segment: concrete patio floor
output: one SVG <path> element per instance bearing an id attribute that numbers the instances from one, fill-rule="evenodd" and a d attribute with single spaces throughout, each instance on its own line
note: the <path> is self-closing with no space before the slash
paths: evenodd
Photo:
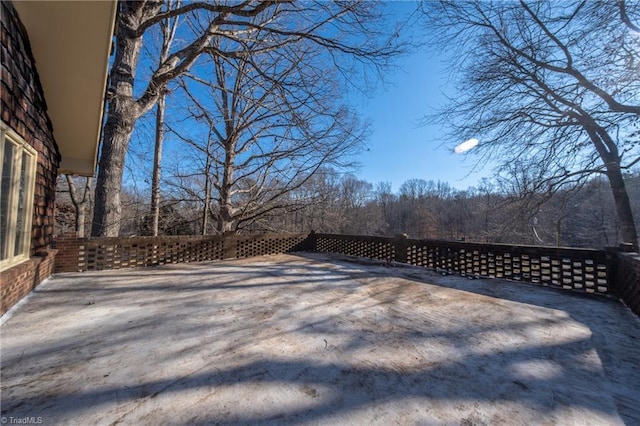
<path id="1" fill-rule="evenodd" d="M 640 320 L 616 301 L 497 280 L 469 280 L 417 268 L 348 262 L 345 258 L 318 254 L 268 256 L 232 261 L 173 265 L 151 268 L 55 275 L 1 321 L 1 381 L 2 423 L 13 424 L 28 417 L 43 424 L 221 424 L 358 424 L 445 425 L 640 424 Z"/>

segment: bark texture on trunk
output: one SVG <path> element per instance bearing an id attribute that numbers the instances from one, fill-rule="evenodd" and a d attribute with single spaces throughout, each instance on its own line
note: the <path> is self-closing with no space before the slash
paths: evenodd
<path id="1" fill-rule="evenodd" d="M 631 206 L 623 175 L 619 164 L 611 162 L 606 164 L 606 172 L 612 192 L 614 200 L 617 216 L 620 222 L 620 233 L 621 243 L 631 243 L 638 250 L 637 230 L 635 225 L 633 213 Z"/>
<path id="2" fill-rule="evenodd" d="M 584 115 L 582 118 L 586 123 L 584 127 L 588 134 L 605 167 L 605 173 L 608 179 L 614 201 L 616 212 L 620 227 L 619 235 L 620 243 L 632 243 L 636 250 L 638 249 L 638 236 L 630 201 L 622 173 L 621 158 L 617 145 L 606 129 L 597 125 L 593 119 L 589 116 Z"/>
<path id="3" fill-rule="evenodd" d="M 77 237 L 84 238 L 85 236 L 85 220 L 86 212 L 90 198 L 89 194 L 91 190 L 91 182 L 92 178 L 89 177 L 85 178 L 85 184 L 82 191 L 82 196 L 79 194 L 72 176 L 67 174 L 65 175 L 69 190 L 70 198 L 75 210 L 75 230 Z"/>
<path id="4" fill-rule="evenodd" d="M 206 155 L 205 172 L 204 198 L 203 217 L 201 232 L 202 235 L 206 235 L 209 221 L 211 198 L 211 165 L 212 161 L 210 152 L 212 139 L 211 129 L 210 129 L 207 141 L 207 147 L 205 155 Z"/>
<path id="5" fill-rule="evenodd" d="M 115 237 L 119 235 L 122 210 L 121 205 L 121 190 L 125 159 L 129 141 L 133 130 L 133 126 L 124 126 L 120 123 L 110 124 L 111 118 L 106 123 L 104 134 L 104 141 L 99 163 L 99 171 L 96 186 L 94 217 L 92 225 L 92 236 L 100 236 Z"/>
<path id="6" fill-rule="evenodd" d="M 165 100 L 165 95 L 163 92 L 158 99 L 157 107 L 155 144 L 151 196 L 151 204 L 152 228 L 151 232 L 153 236 L 158 236 L 159 229 L 160 199 L 160 190 L 161 168 L 164 130 Z"/>
<path id="7" fill-rule="evenodd" d="M 96 187 L 94 213 L 92 225 L 92 235 L 114 237 L 119 235 L 122 209 L 121 204 L 121 190 L 125 159 L 131 135 L 136 121 L 140 115 L 140 109 L 133 97 L 133 89 L 137 64 L 142 43 L 141 37 L 135 37 L 136 29 L 143 17 L 143 11 L 137 3 L 125 2 L 121 8 L 120 17 L 116 34 L 116 54 L 109 77 L 107 120 L 105 124 Z"/>
<path id="8" fill-rule="evenodd" d="M 235 166 L 235 142 L 228 139 L 224 141 L 225 150 L 224 167 L 222 174 L 222 180 L 219 192 L 219 212 L 217 224 L 217 229 L 219 233 L 224 234 L 234 233 L 236 230 L 234 225 L 236 221 L 235 214 L 235 209 L 232 202 Z M 227 135 L 233 130 L 228 128 Z M 227 123 L 231 120 L 227 119 Z"/>

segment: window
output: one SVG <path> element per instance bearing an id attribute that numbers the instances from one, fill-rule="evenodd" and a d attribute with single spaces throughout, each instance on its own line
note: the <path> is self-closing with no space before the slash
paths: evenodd
<path id="1" fill-rule="evenodd" d="M 0 269 L 4 269 L 29 257 L 35 178 L 36 152 L 4 124 L 0 122 L 0 173 L 2 177 L 0 189 Z"/>

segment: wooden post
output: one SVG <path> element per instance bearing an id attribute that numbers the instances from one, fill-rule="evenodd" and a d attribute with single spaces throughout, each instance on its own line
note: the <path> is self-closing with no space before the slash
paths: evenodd
<path id="1" fill-rule="evenodd" d="M 235 259 L 237 256 L 237 249 L 238 237 L 231 233 L 226 233 L 223 237 L 223 259 Z"/>
<path id="2" fill-rule="evenodd" d="M 407 249 L 408 247 L 407 234 L 397 234 L 392 241 L 394 248 L 395 256 L 394 261 L 401 263 L 407 263 Z"/>
<path id="3" fill-rule="evenodd" d="M 317 251 L 317 236 L 314 230 L 311 230 L 306 239 L 305 249 L 306 251 L 315 252 Z"/>
<path id="4" fill-rule="evenodd" d="M 616 296 L 621 296 L 620 291 L 618 284 L 618 267 L 619 257 L 620 247 L 606 247 L 605 250 L 606 256 L 607 282 L 608 292 Z"/>

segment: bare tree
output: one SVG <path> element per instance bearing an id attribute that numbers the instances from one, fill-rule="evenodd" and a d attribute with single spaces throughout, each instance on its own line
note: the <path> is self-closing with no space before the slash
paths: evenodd
<path id="1" fill-rule="evenodd" d="M 336 207 L 340 204 L 341 184 L 342 178 L 337 170 L 331 168 L 323 167 L 309 178 L 303 185 L 291 192 L 291 199 L 295 201 L 292 207 L 276 215 L 266 218 L 270 229 L 279 231 L 300 232 L 306 232 L 313 230 L 324 232 L 339 232 L 340 226 L 344 225 L 344 217 L 352 213 L 348 211 L 341 211 Z"/>
<path id="2" fill-rule="evenodd" d="M 377 233 L 383 235 L 395 231 L 394 223 L 397 222 L 397 211 L 396 205 L 397 198 L 394 193 L 393 195 L 391 182 L 379 182 L 375 188 L 375 200 L 380 212 L 381 220 L 381 225 Z"/>
<path id="3" fill-rule="evenodd" d="M 151 235 L 158 236 L 158 231 L 160 212 L 160 188 L 161 176 L 162 156 L 164 137 L 165 102 L 167 94 L 166 87 L 161 90 L 157 100 L 155 128 L 155 141 L 151 193 Z M 178 25 L 179 15 L 172 19 L 170 18 L 160 21 L 161 37 L 161 46 L 158 63 L 160 67 L 168 58 L 171 45 L 173 42 Z M 174 9 L 174 4 L 173 0 L 167 0 L 166 5 L 167 11 Z M 179 0 L 175 3 L 175 7 L 179 7 L 181 2 Z"/>
<path id="4" fill-rule="evenodd" d="M 183 120 L 181 130 L 172 128 L 176 135 L 195 149 L 196 155 L 206 155 L 203 178 L 205 209 L 211 189 L 216 209 L 207 209 L 215 220 L 217 233 L 236 232 L 275 212 L 300 207 L 306 201 L 292 197 L 294 191 L 304 185 L 316 172 L 329 165 L 346 165 L 350 157 L 362 144 L 365 130 L 350 110 L 336 102 L 339 96 L 334 74 L 312 65 L 312 60 L 320 51 L 316 45 L 292 45 L 275 51 L 241 57 L 226 58 L 219 55 L 210 55 L 210 61 L 194 68 L 195 73 L 190 73 L 180 80 L 180 86 L 191 103 L 192 120 Z M 203 80 L 196 73 L 204 74 L 207 67 L 211 69 L 212 81 Z M 192 168 L 182 171 L 181 176 L 194 174 Z M 257 50 L 258 44 L 248 47 L 252 51 Z M 198 134 L 208 134 L 207 138 L 198 137 Z"/>
<path id="5" fill-rule="evenodd" d="M 637 233 L 623 173 L 640 161 L 638 134 L 640 111 L 640 47 L 637 29 L 633 24 L 640 15 L 640 3 L 567 1 L 568 2 L 522 1 L 516 2 L 489 1 L 483 2 L 442 1 L 426 3 L 423 9 L 435 44 L 446 47 L 455 41 L 463 53 L 452 59 L 452 70 L 458 80 L 458 94 L 441 113 L 430 116 L 428 120 L 448 123 L 451 132 L 447 136 L 451 138 L 476 137 L 482 140 L 479 148 L 486 158 L 502 159 L 507 167 L 515 161 L 535 168 L 536 178 L 532 185 L 533 192 L 553 192 L 597 174 L 607 175 L 620 225 L 620 240 L 637 245 Z"/>
<path id="6" fill-rule="evenodd" d="M 88 177 L 83 178 L 83 182 L 82 189 L 79 191 L 73 176 L 68 174 L 64 174 L 66 181 L 70 198 L 75 210 L 75 232 L 78 237 L 85 237 L 85 219 L 88 208 L 91 202 L 92 178 Z"/>
<path id="7" fill-rule="evenodd" d="M 107 116 L 99 164 L 92 235 L 116 236 L 119 231 L 121 211 L 120 200 L 123 167 L 129 142 L 137 120 L 154 106 L 168 83 L 188 71 L 203 53 L 218 55 L 225 58 L 242 57 L 279 50 L 287 46 L 312 44 L 321 48 L 324 56 L 314 65 L 341 69 L 347 76 L 359 66 L 383 66 L 398 50 L 398 36 L 391 31 L 384 37 L 382 33 L 388 28 L 382 17 L 369 2 L 301 2 L 252 0 L 241 2 L 192 2 L 169 9 L 163 9 L 163 1 L 152 0 L 143 2 L 120 2 L 119 18 L 115 36 L 115 55 L 109 77 Z M 198 25 L 191 25 L 178 32 L 183 42 L 174 44 L 165 61 L 153 68 L 147 80 L 137 70 L 143 38 L 161 22 L 178 16 L 185 16 L 184 23 L 192 17 L 197 18 Z M 220 40 L 226 41 L 227 50 L 220 50 Z"/>

